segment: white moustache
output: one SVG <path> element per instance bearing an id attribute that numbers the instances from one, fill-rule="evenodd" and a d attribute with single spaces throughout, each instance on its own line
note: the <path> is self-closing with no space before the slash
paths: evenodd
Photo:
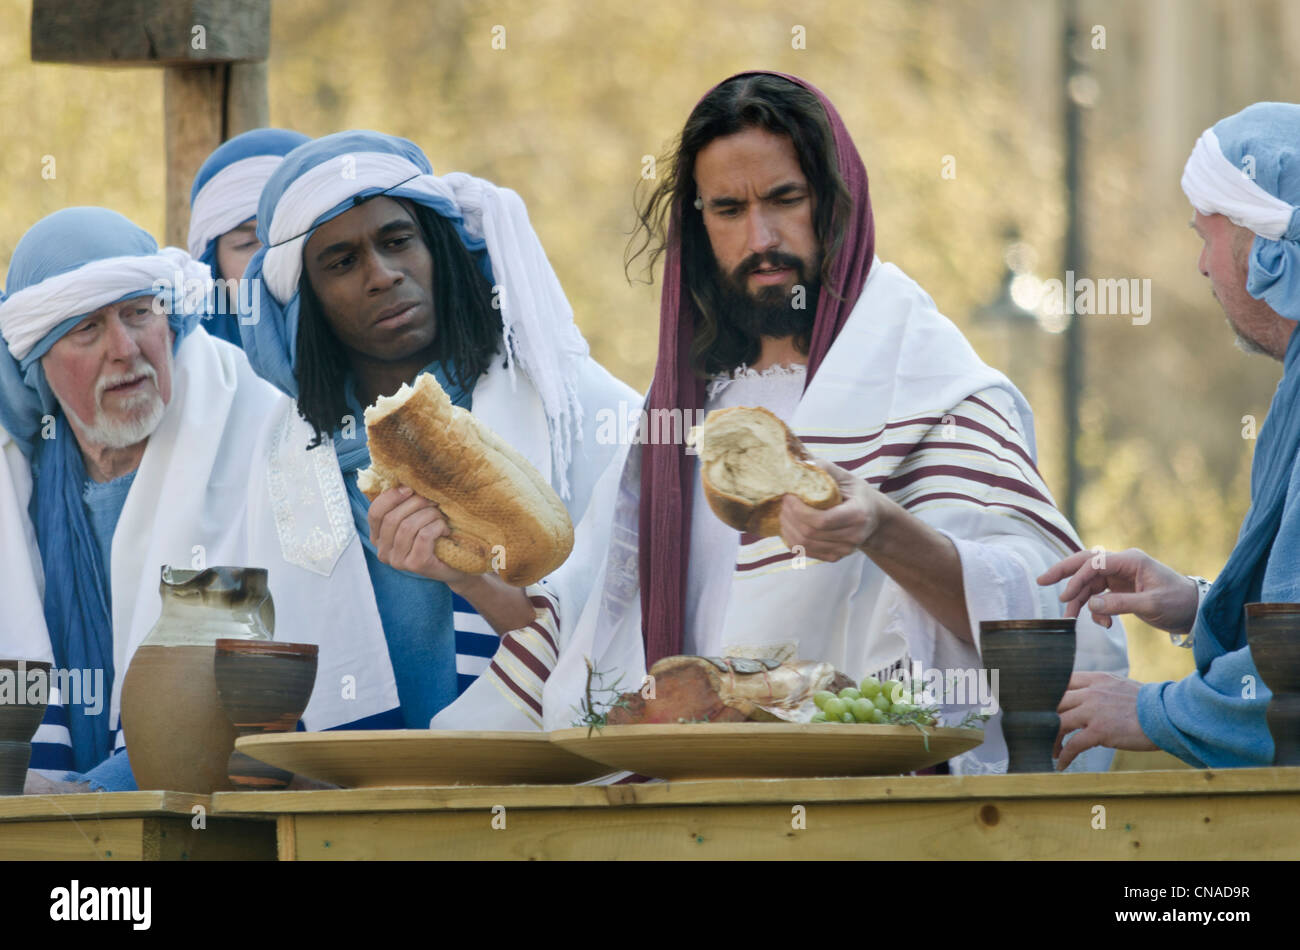
<path id="1" fill-rule="evenodd" d="M 95 396 L 97 404 L 101 404 L 103 396 L 108 389 L 125 384 L 136 382 L 142 379 L 149 379 L 157 388 L 157 377 L 156 370 L 145 361 L 138 369 L 134 369 L 128 373 L 111 376 L 103 377 L 97 382 Z"/>

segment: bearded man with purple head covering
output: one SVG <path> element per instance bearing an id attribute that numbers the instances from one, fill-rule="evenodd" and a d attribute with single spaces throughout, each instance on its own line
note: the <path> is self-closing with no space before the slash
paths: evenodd
<path id="1" fill-rule="evenodd" d="M 545 690 L 547 727 L 567 725 L 586 678 L 585 658 L 633 683 L 660 657 L 678 654 L 828 661 L 850 676 L 980 669 L 980 621 L 1061 616 L 1053 591 L 1036 587 L 1035 576 L 1081 546 L 1036 469 L 1032 412 L 1009 379 L 984 364 L 921 288 L 875 253 L 876 237 L 865 168 L 841 119 L 824 95 L 801 79 L 753 71 L 732 77 L 709 92 L 693 109 L 659 184 L 640 211 L 644 251 L 664 264 L 658 361 L 644 411 L 698 415 L 729 406 L 763 406 L 783 419 L 838 484 L 842 502 L 817 511 L 789 494 L 783 500 L 780 537 L 759 538 L 728 528 L 704 504 L 699 461 L 683 444 L 633 444 L 598 489 L 569 565 L 560 572 L 598 572 L 597 581 Z M 1127 671 L 1123 634 L 1080 619 L 1076 670 Z M 996 715 L 984 745 L 953 762 L 958 771 L 1005 770 L 1006 750 Z M 980 702 L 972 696 L 942 708 L 950 723 Z M 1100 748 L 1077 768 L 1107 767 L 1111 752 Z"/>

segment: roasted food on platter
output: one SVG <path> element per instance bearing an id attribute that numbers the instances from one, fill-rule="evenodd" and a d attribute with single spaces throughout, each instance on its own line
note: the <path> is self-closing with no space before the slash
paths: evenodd
<path id="1" fill-rule="evenodd" d="M 372 501 L 385 489 L 403 484 L 438 505 L 451 531 L 435 542 L 435 555 L 450 567 L 472 574 L 496 570 L 507 583 L 521 587 L 534 583 L 560 566 L 571 552 L 574 538 L 572 523 L 560 498 L 532 465 L 469 412 L 454 405 L 432 375 L 424 373 L 413 386 L 404 385 L 394 396 L 382 397 L 364 411 L 372 466 L 358 473 L 358 487 Z"/>
<path id="2" fill-rule="evenodd" d="M 641 691 L 623 693 L 608 711 L 607 725 L 761 722 L 857 723 L 861 724 L 930 726 L 937 724 L 937 709 L 925 707 L 907 685 L 893 679 L 881 682 L 868 675 L 859 685 L 828 663 L 799 660 L 783 663 L 770 659 L 727 657 L 672 656 L 659 660 L 651 668 Z"/>
<path id="3" fill-rule="evenodd" d="M 827 663 L 806 661 L 783 663 L 768 659 L 710 658 L 694 656 L 674 656 L 661 659 L 648 670 L 652 679 L 643 690 L 623 694 L 608 713 L 608 725 L 647 723 L 777 721 L 808 721 L 816 692 L 852 686 L 852 680 Z M 653 684 L 653 698 L 646 698 Z"/>
<path id="4" fill-rule="evenodd" d="M 689 438 L 700 456 L 705 497 L 717 517 L 734 529 L 762 537 L 779 536 L 779 516 L 783 494 L 793 494 L 814 508 L 827 509 L 839 503 L 841 496 L 833 476 L 816 466 L 802 443 L 778 416 L 763 408 L 735 407 L 711 411 L 702 425 L 692 428 Z"/>

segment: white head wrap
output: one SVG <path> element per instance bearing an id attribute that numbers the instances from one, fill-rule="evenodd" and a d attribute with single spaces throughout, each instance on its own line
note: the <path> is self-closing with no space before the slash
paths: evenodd
<path id="1" fill-rule="evenodd" d="M 213 175 L 198 192 L 192 204 L 187 245 L 190 255 L 196 259 L 203 256 L 209 243 L 256 216 L 258 200 L 262 187 L 283 160 L 281 155 L 255 155 L 232 163 Z"/>

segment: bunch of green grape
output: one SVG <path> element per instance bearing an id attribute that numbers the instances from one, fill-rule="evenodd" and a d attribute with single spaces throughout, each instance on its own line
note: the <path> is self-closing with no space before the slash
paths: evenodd
<path id="1" fill-rule="evenodd" d="M 872 724 L 892 724 L 930 718 L 907 686 L 896 680 L 888 680 L 883 683 L 868 675 L 857 687 L 846 687 L 837 694 L 827 690 L 818 691 L 813 697 L 818 710 L 811 718 L 812 723 L 829 723 L 834 722 Z"/>

